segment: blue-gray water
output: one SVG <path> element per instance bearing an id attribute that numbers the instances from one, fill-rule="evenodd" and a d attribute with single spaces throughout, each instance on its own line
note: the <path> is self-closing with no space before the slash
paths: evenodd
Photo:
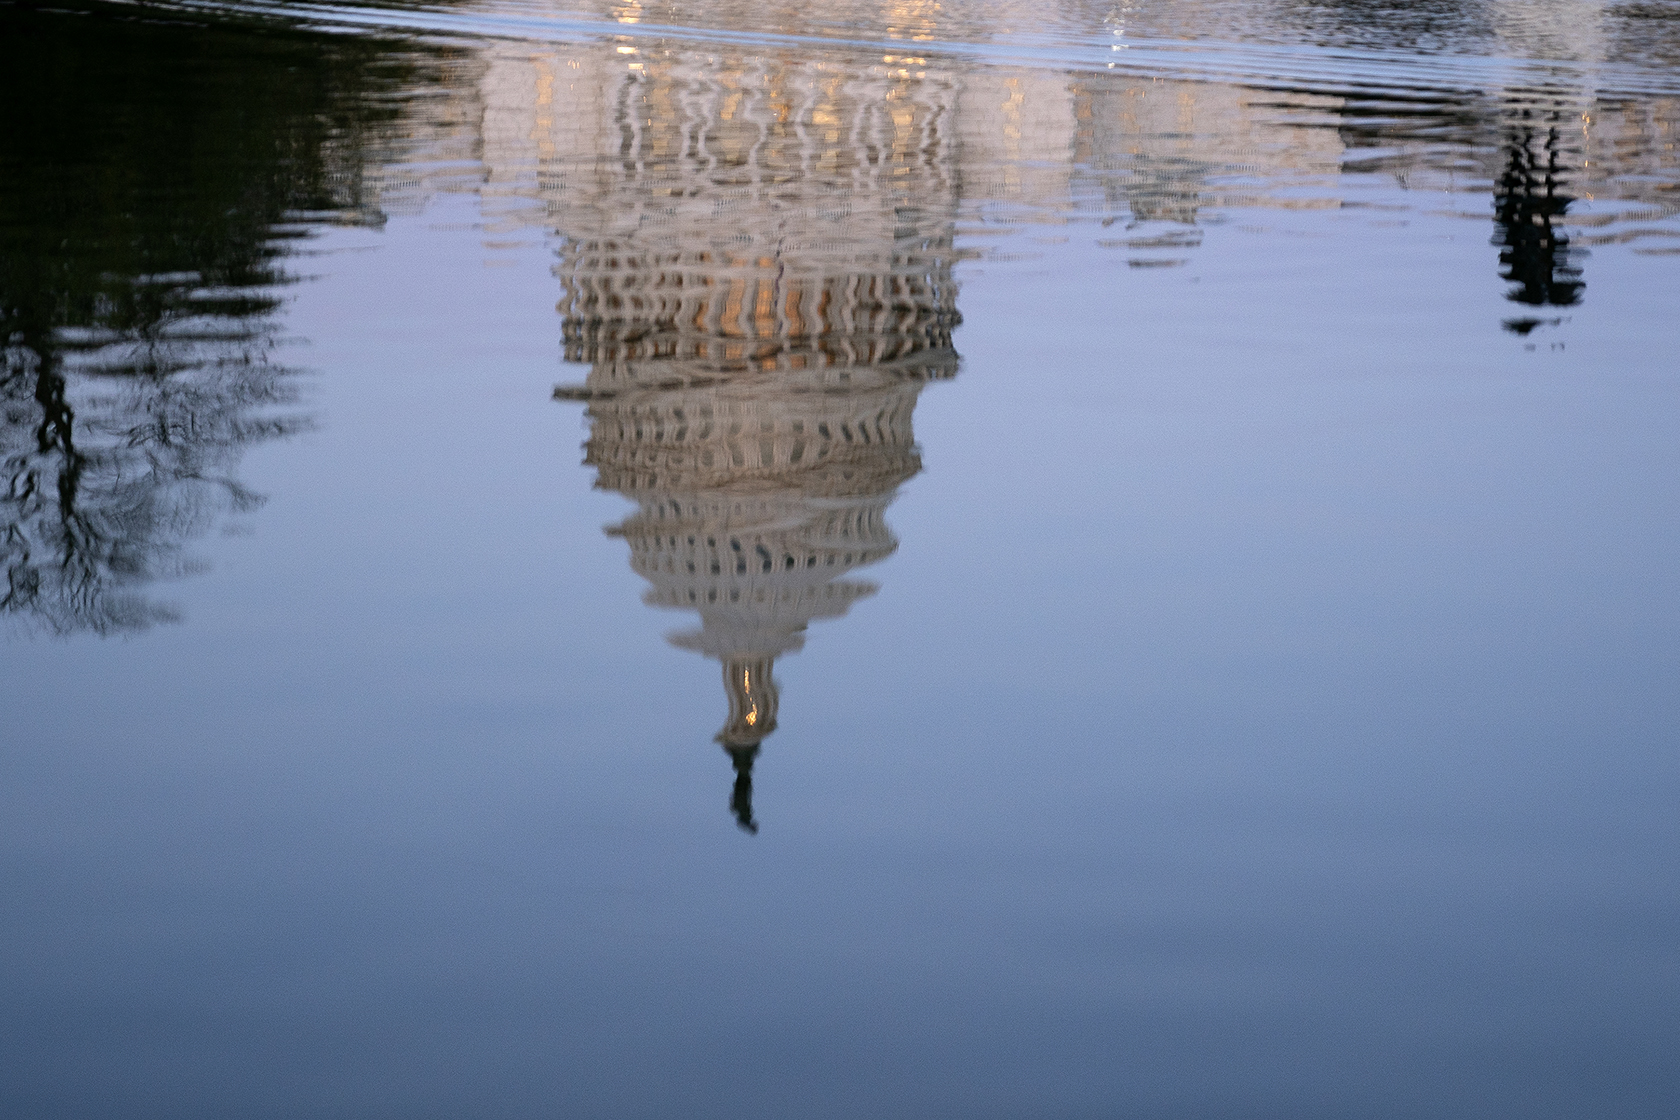
<path id="1" fill-rule="evenodd" d="M 1680 4 L 1228 2 L 598 5 L 486 2 L 345 6 L 0 5 L 0 540 L 5 728 L 0 758 L 0 1113 L 21 1118 L 1035 1118 L 1672 1117 L 1680 1090 L 1680 378 Z"/>

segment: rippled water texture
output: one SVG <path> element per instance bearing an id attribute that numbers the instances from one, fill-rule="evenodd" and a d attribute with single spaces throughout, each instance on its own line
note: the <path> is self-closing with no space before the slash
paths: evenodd
<path id="1" fill-rule="evenodd" d="M 1667 1118 L 1680 1098 L 1680 704 L 1680 152 L 1680 4 L 1529 0 L 598 4 L 0 3 L 0 666 L 7 682 L 0 774 L 0 1113 L 21 1117 L 1323 1117 Z"/>

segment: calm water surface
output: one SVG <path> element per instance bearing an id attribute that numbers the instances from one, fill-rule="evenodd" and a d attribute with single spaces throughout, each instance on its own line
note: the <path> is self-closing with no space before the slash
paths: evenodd
<path id="1" fill-rule="evenodd" d="M 0 1111 L 20 1117 L 1659 1118 L 1680 1095 L 1680 3 L 1576 0 L 832 3 L 492 1 L 424 4 L 0 5 L 0 666 L 7 682 L 0 771 Z"/>

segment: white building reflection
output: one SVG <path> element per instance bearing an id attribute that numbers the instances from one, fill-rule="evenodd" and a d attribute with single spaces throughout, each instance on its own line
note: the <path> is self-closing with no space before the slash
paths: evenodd
<path id="1" fill-rule="evenodd" d="M 568 112 L 571 150 L 595 152 L 592 162 L 570 161 L 566 182 L 542 195 L 562 239 L 559 270 L 566 359 L 589 365 L 584 383 L 558 388 L 557 397 L 586 401 L 589 431 L 584 455 L 600 486 L 630 498 L 637 510 L 609 532 L 625 538 L 652 605 L 694 613 L 699 623 L 671 640 L 721 663 L 729 714 L 716 739 L 731 755 L 737 776 L 731 804 L 741 827 L 754 831 L 750 770 L 761 743 L 778 725 L 775 660 L 800 649 L 811 621 L 840 616 L 875 587 L 853 575 L 897 548 L 884 516 L 900 485 L 921 469 L 912 416 L 922 387 L 957 371 L 950 333 L 959 320 L 952 269 L 957 194 L 954 84 L 934 76 L 835 68 L 806 57 L 733 60 L 687 53 L 581 79 L 594 113 Z"/>

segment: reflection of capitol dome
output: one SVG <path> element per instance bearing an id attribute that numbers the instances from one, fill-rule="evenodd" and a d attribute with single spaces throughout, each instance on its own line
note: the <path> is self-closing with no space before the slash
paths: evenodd
<path id="1" fill-rule="evenodd" d="M 626 538 L 650 605 L 697 612 L 700 624 L 671 640 L 722 662 L 730 715 L 718 737 L 738 772 L 732 806 L 742 827 L 755 831 L 750 801 L 752 760 L 778 720 L 774 658 L 800 649 L 811 620 L 839 617 L 875 587 L 847 576 L 897 548 L 883 515 L 901 484 L 921 470 L 911 417 L 923 384 L 955 373 L 956 286 L 951 274 L 955 194 L 943 124 L 950 89 L 931 82 L 837 77 L 810 63 L 767 67 L 749 76 L 702 59 L 626 82 L 623 97 L 669 108 L 618 113 L 606 150 L 642 152 L 640 158 L 601 160 L 571 181 L 560 225 L 565 357 L 591 366 L 584 384 L 556 389 L 556 397 L 587 402 L 590 433 L 584 450 L 600 485 L 636 501 L 638 510 L 609 532 Z M 803 120 L 775 105 L 801 104 Z"/>

